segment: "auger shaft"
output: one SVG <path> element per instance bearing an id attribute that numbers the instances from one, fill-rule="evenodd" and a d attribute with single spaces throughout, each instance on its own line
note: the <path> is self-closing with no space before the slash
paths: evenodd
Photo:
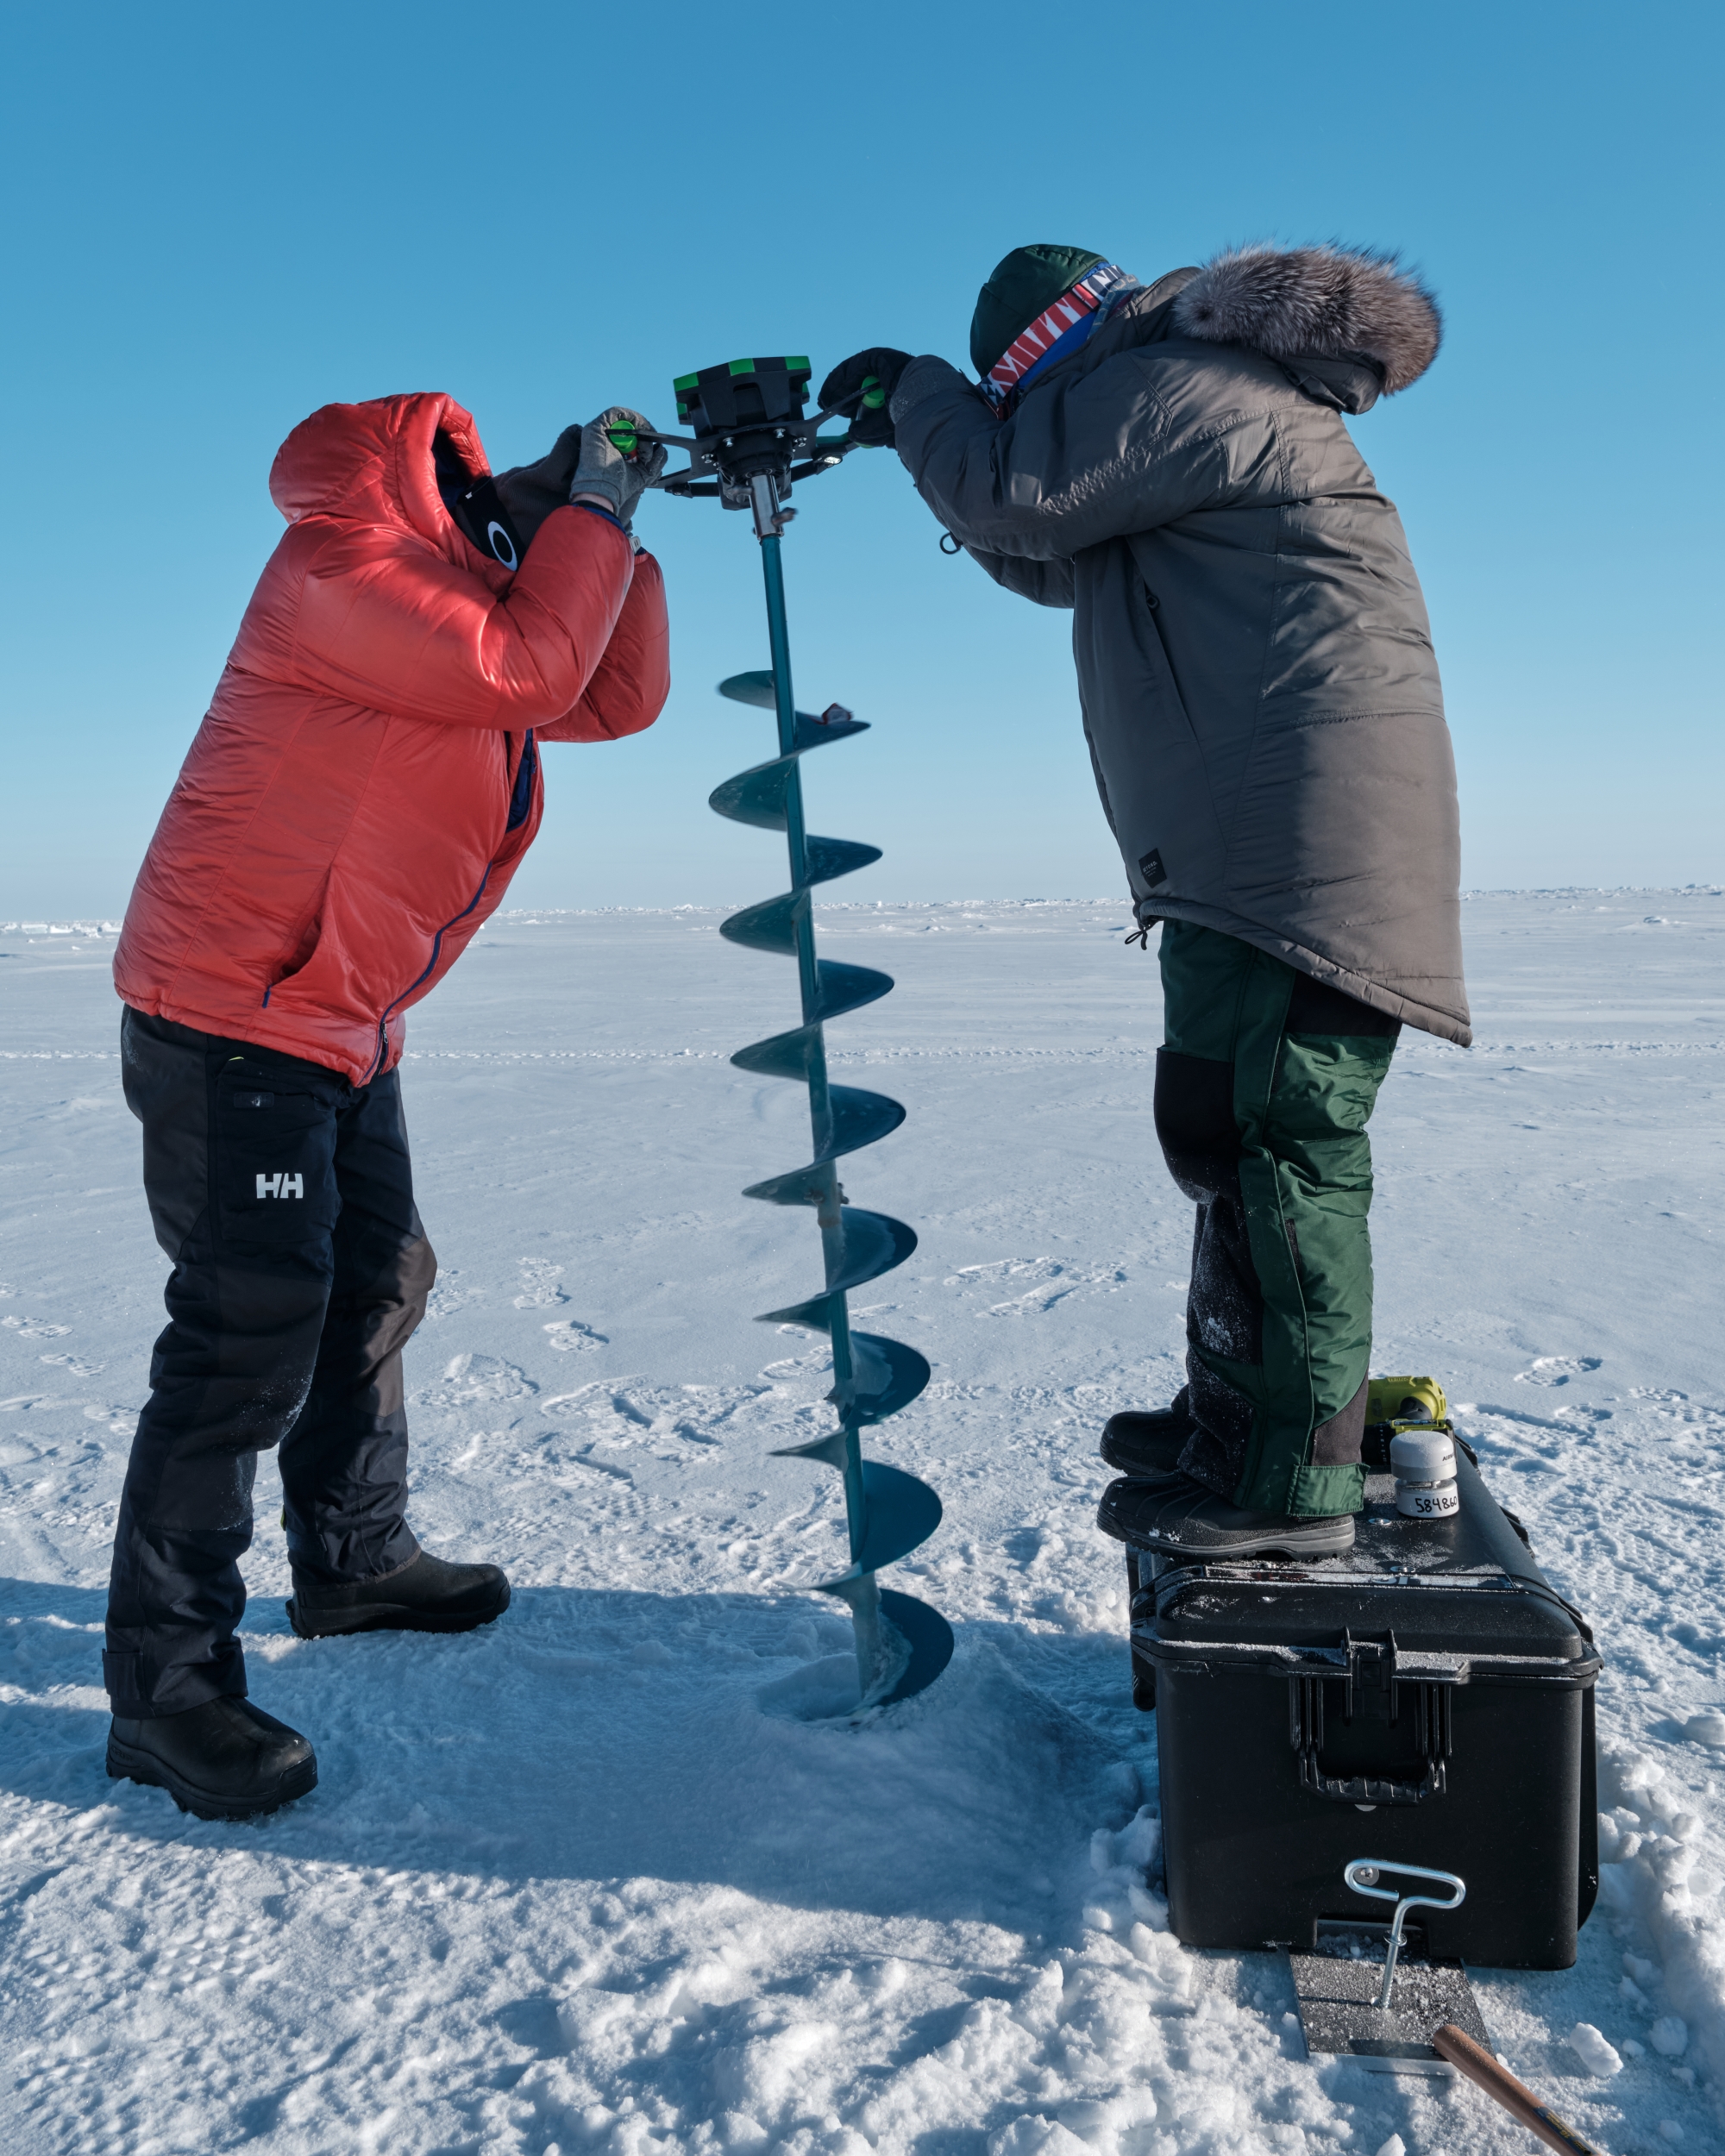
<path id="1" fill-rule="evenodd" d="M 831 1148 L 832 1114 L 820 1012 L 812 901 L 807 887 L 807 849 L 800 764 L 793 764 L 785 789 L 786 830 L 793 889 L 805 893 L 796 924 L 796 948 L 804 1024 L 812 1029 L 807 1066 L 812 1145 L 817 1158 Z M 775 517 L 762 517 L 760 495 L 773 485 L 769 479 L 757 478 L 751 486 L 762 555 L 780 755 L 792 756 L 796 746 L 796 719 L 780 536 Z M 856 1564 L 864 1547 L 868 1507 L 862 1479 L 860 1432 L 851 1393 L 854 1376 L 847 1298 L 842 1289 L 831 1296 L 831 1335 L 834 1383 L 844 1437 L 843 1475 L 850 1560 Z M 858 1581 L 851 1597 L 861 1696 L 867 1697 L 879 1676 L 881 1657 L 878 1587 L 871 1571 Z M 828 1161 L 821 1172 L 817 1210 L 828 1289 L 843 1271 L 844 1249 L 837 1164 Z"/>
<path id="2" fill-rule="evenodd" d="M 792 482 L 833 467 L 855 443 L 819 434 L 825 413 L 806 417 L 808 360 L 750 358 L 678 379 L 678 417 L 693 426 L 693 438 L 656 436 L 689 448 L 689 468 L 656 482 L 676 494 L 720 498 L 728 509 L 750 511 L 762 561 L 772 671 L 734 675 L 718 685 L 722 696 L 776 713 L 777 755 L 722 781 L 709 805 L 727 819 L 786 834 L 791 888 L 731 915 L 720 925 L 728 942 L 797 960 L 801 1023 L 736 1051 L 732 1064 L 753 1075 L 804 1083 L 809 1094 L 811 1159 L 749 1187 L 743 1195 L 777 1206 L 812 1208 L 822 1236 L 823 1290 L 759 1318 L 825 1334 L 831 1342 L 837 1427 L 780 1452 L 837 1470 L 844 1479 L 849 1562 L 815 1590 L 843 1600 L 854 1614 L 861 1705 L 887 1705 L 912 1697 L 934 1682 L 954 1652 L 951 1626 L 926 1602 L 878 1583 L 877 1573 L 925 1544 L 941 1520 L 938 1494 L 913 1473 L 862 1455 L 861 1432 L 901 1411 L 929 1385 L 929 1360 L 908 1343 L 853 1328 L 846 1296 L 905 1262 L 917 1246 L 915 1232 L 901 1220 L 848 1203 L 838 1181 L 838 1162 L 886 1137 L 905 1119 L 902 1105 L 874 1090 L 831 1082 L 823 1026 L 888 993 L 892 977 L 873 968 L 818 958 L 812 913 L 813 889 L 881 858 L 877 847 L 808 832 L 800 776 L 803 756 L 865 732 L 867 726 L 836 704 L 818 716 L 795 710 L 780 546 Z"/>

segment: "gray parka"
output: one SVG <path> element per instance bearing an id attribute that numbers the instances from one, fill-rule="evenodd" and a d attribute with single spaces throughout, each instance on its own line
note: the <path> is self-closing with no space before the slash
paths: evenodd
<path id="1" fill-rule="evenodd" d="M 1044 605 L 1072 608 L 1082 716 L 1103 805 L 1121 849 L 1139 920 L 1186 918 L 1239 938 L 1389 1014 L 1462 1045 L 1471 1041 L 1459 942 L 1458 812 L 1453 761 L 1425 607 L 1395 506 L 1378 492 L 1342 420 L 1422 373 L 1438 347 L 1439 317 L 1423 288 L 1377 258 L 1316 248 L 1243 251 L 1127 292 L 1076 355 L 1029 387 L 1006 420 L 946 361 L 925 356 L 905 369 L 891 404 L 898 449 L 924 499 L 977 561 L 1007 589 Z"/>

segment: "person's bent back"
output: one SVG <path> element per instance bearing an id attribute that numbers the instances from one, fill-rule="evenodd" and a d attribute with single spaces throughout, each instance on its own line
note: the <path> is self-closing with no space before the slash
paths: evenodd
<path id="1" fill-rule="evenodd" d="M 403 1012 L 431 991 L 501 899 L 542 818 L 541 744 L 623 736 L 651 724 L 668 691 L 667 623 L 661 571 L 609 516 L 565 506 L 543 519 L 516 572 L 467 538 L 439 493 L 435 450 L 452 450 L 474 481 L 486 476 L 485 457 L 471 418 L 449 398 L 423 393 L 321 409 L 296 429 L 275 459 L 270 492 L 290 525 L 255 589 L 216 694 L 161 818 L 131 899 L 114 967 L 118 993 L 135 1010 L 312 1058 L 361 1083 L 399 1058 Z"/>

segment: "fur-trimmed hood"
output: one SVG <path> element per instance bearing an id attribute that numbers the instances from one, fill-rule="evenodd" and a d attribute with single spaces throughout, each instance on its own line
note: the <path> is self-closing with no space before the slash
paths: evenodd
<path id="1" fill-rule="evenodd" d="M 1391 256 L 1328 245 L 1284 249 L 1261 246 L 1227 250 L 1218 255 L 1182 285 L 1172 304 L 1176 334 L 1203 342 L 1246 345 L 1282 363 L 1309 359 L 1368 364 L 1387 393 L 1395 393 L 1416 380 L 1432 363 L 1440 343 L 1442 323 L 1436 300 L 1418 277 L 1402 270 Z"/>

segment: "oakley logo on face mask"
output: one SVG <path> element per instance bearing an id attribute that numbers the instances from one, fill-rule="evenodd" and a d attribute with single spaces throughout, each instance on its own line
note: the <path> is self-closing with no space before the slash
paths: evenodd
<path id="1" fill-rule="evenodd" d="M 512 571 L 519 566 L 515 547 L 509 535 L 499 522 L 492 520 L 486 526 L 486 537 L 496 558 Z"/>
<path id="2" fill-rule="evenodd" d="M 304 1195 L 303 1175 L 279 1172 L 272 1175 L 256 1175 L 256 1197 L 260 1200 L 270 1197 L 302 1199 Z"/>

